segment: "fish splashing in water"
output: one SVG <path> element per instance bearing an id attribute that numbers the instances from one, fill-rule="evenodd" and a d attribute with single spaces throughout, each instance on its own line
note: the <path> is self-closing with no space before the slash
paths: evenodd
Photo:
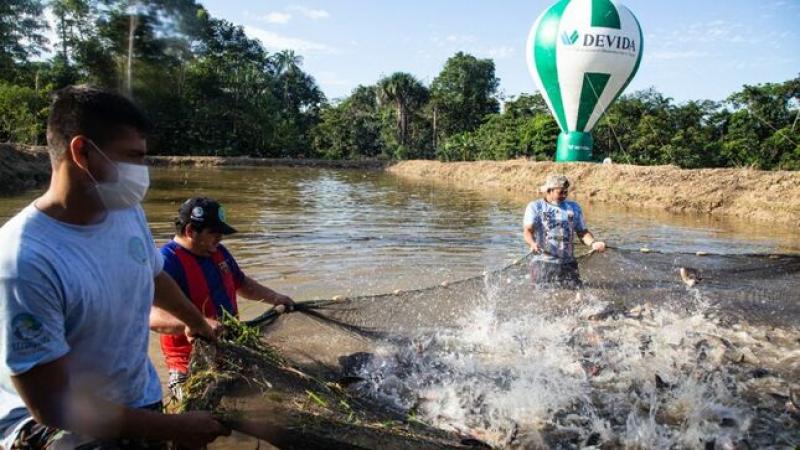
<path id="1" fill-rule="evenodd" d="M 626 310 L 584 292 L 576 298 L 572 314 L 544 314 L 524 310 L 510 318 L 500 318 L 492 306 L 479 308 L 464 317 L 460 327 L 399 338 L 372 354 L 360 355 L 349 371 L 359 381 L 350 388 L 379 400 L 433 426 L 461 433 L 468 439 L 508 448 L 703 448 L 760 448 L 765 446 L 790 447 L 800 445 L 800 417 L 797 395 L 800 390 L 800 334 L 795 330 L 743 324 L 721 324 L 701 305 L 693 312 L 680 312 L 644 304 Z"/>

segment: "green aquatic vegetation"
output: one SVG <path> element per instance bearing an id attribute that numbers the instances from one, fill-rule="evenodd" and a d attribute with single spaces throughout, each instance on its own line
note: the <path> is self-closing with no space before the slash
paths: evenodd
<path id="1" fill-rule="evenodd" d="M 319 395 L 312 391 L 307 389 L 306 392 L 311 400 L 313 400 L 315 403 L 324 408 L 327 408 L 328 406 L 327 402 L 320 397 Z"/>
<path id="2" fill-rule="evenodd" d="M 224 393 L 234 384 L 243 382 L 269 393 L 269 398 L 276 401 L 283 400 L 283 396 L 276 392 L 269 392 L 273 388 L 273 384 L 269 379 L 269 371 L 259 370 L 270 367 L 276 369 L 294 379 L 293 384 L 314 386 L 305 389 L 308 398 L 315 404 L 328 410 L 340 412 L 348 416 L 348 423 L 359 419 L 353 417 L 355 412 L 347 401 L 347 394 L 337 386 L 290 365 L 277 349 L 265 342 L 258 327 L 249 325 L 225 311 L 221 319 L 223 330 L 222 334 L 216 342 L 201 340 L 195 343 L 192 360 L 192 369 L 185 385 L 183 399 L 178 406 L 178 411 L 197 410 L 208 410 L 218 414 L 226 413 L 218 405 Z"/>

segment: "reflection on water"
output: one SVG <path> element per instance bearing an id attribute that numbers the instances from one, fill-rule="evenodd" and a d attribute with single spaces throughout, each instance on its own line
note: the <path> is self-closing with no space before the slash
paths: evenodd
<path id="1" fill-rule="evenodd" d="M 145 206 L 157 243 L 161 244 L 171 237 L 173 219 L 180 203 L 192 194 L 214 196 L 226 206 L 229 221 L 242 232 L 225 241 L 248 274 L 299 299 L 382 292 L 437 284 L 444 279 L 458 279 L 501 266 L 526 252 L 520 234 L 525 200 L 517 198 L 495 199 L 474 192 L 405 181 L 379 171 L 279 168 L 152 168 L 152 184 Z M 800 239 L 789 230 L 697 217 L 615 209 L 602 205 L 583 204 L 590 227 L 596 235 L 613 245 L 636 248 L 644 246 L 671 251 L 705 251 L 719 253 L 799 251 Z M 0 200 L 0 222 L 4 222 L 38 195 L 34 192 Z"/>

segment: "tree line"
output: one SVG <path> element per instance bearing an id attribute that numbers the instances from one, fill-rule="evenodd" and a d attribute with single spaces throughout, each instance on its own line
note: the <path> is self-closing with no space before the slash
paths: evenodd
<path id="1" fill-rule="evenodd" d="M 43 144 L 49 92 L 69 84 L 87 83 L 126 92 L 152 116 L 157 129 L 148 141 L 154 154 L 352 159 L 375 158 L 387 159 L 498 160 L 521 158 L 552 160 L 559 130 L 539 93 L 502 99 L 493 61 L 460 52 L 449 58 L 428 86 L 410 73 L 398 72 L 380 78 L 374 85 L 356 87 L 345 99 L 327 100 L 313 77 L 302 69 L 302 57 L 290 49 L 271 54 L 256 40 L 247 37 L 242 27 L 211 16 L 202 5 L 194 0 L 6 0 L 0 3 L 0 142 Z M 745 86 L 722 101 L 703 100 L 678 103 L 653 89 L 626 94 L 610 107 L 594 130 L 596 158 L 635 164 L 673 164 L 683 167 L 752 167 L 766 169 L 800 169 L 800 76 L 784 82 Z M 50 13 L 53 39 L 48 42 L 46 12 Z"/>

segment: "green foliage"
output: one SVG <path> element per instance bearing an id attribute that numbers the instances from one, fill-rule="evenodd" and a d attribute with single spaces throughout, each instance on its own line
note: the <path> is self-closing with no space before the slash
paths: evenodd
<path id="1" fill-rule="evenodd" d="M 450 138 L 441 146 L 437 149 L 436 154 L 438 159 L 445 162 L 454 161 L 464 161 L 475 160 L 479 152 L 477 140 L 469 133 L 466 132 L 455 135 Z"/>
<path id="2" fill-rule="evenodd" d="M 494 61 L 487 59 L 478 59 L 470 55 L 459 52 L 447 60 L 443 69 L 431 84 L 431 94 L 433 106 L 437 114 L 437 135 L 445 139 L 462 132 L 474 130 L 484 122 L 486 116 L 499 111 L 499 103 L 495 97 L 499 82 L 495 75 Z"/>
<path id="3" fill-rule="evenodd" d="M 396 138 L 399 146 L 406 146 L 410 144 L 410 127 L 417 113 L 427 101 L 429 93 L 426 87 L 413 76 L 407 73 L 397 72 L 378 81 L 376 91 L 382 105 L 392 111 L 396 124 Z"/>
<path id="4" fill-rule="evenodd" d="M 36 144 L 43 136 L 43 122 L 46 115 L 46 101 L 32 89 L 24 87 L 13 85 L 0 81 L 0 142 L 10 142 L 28 144 Z"/>
<path id="5" fill-rule="evenodd" d="M 535 159 L 551 159 L 555 150 L 553 143 L 559 132 L 559 128 L 548 112 L 546 104 L 540 94 L 534 95 L 523 95 L 506 103 L 502 114 L 490 114 L 479 128 L 472 132 L 460 133 L 446 140 L 444 145 L 437 152 L 437 158 L 444 161 L 455 160 L 502 160 L 523 157 Z"/>
<path id="6" fill-rule="evenodd" d="M 241 27 L 210 17 L 205 9 L 193 0 L 141 0 L 134 5 L 108 0 L 54 0 L 48 4 L 55 18 L 55 41 L 52 48 L 54 56 L 46 63 L 29 63 L 15 56 L 15 80 L 21 85 L 46 93 L 70 84 L 88 83 L 129 93 L 154 119 L 156 130 L 149 140 L 151 152 L 158 154 L 244 155 L 279 157 L 311 156 L 313 129 L 319 121 L 325 98 L 314 79 L 301 70 L 302 58 L 288 50 L 271 56 L 258 41 L 248 38 Z"/>
<path id="7" fill-rule="evenodd" d="M 303 57 L 288 49 L 271 55 L 258 41 L 247 37 L 242 27 L 213 17 L 195 0 L 139 0 L 134 2 L 107 0 L 7 0 L 0 2 L 0 141 L 44 144 L 47 94 L 69 84 L 88 83 L 129 93 L 153 118 L 157 130 L 149 138 L 150 150 L 156 154 L 280 157 L 319 157 L 331 159 L 385 158 L 390 159 L 437 158 L 444 161 L 467 160 L 502 160 L 511 158 L 552 159 L 559 130 L 540 94 L 522 95 L 505 103 L 500 113 L 494 62 L 460 52 L 448 59 L 429 87 L 407 72 L 395 72 L 378 80 L 374 86 L 359 86 L 346 98 L 329 104 L 313 77 L 302 70 Z M 620 97 L 593 129 L 595 158 L 611 157 L 615 162 L 648 165 L 672 164 L 684 167 L 752 167 L 764 169 L 800 169 L 800 76 L 785 82 L 745 86 L 722 102 L 694 101 L 678 104 L 652 88 Z M 46 7 L 53 18 L 53 43 L 44 38 Z M 45 50 L 52 56 L 45 61 L 30 61 Z"/>
<path id="8" fill-rule="evenodd" d="M 17 65 L 26 63 L 30 56 L 38 55 L 46 44 L 46 40 L 42 33 L 46 26 L 43 14 L 44 7 L 42 0 L 1 0 L 0 5 L 0 80 L 14 81 L 17 70 Z"/>
<path id="9" fill-rule="evenodd" d="M 598 157 L 611 156 L 615 161 L 636 164 L 672 164 L 687 168 L 710 167 L 753 167 L 763 169 L 792 168 L 796 158 L 793 154 L 800 140 L 796 139 L 797 120 L 800 109 L 800 77 L 783 83 L 748 86 L 730 96 L 726 102 L 692 101 L 676 106 L 672 100 L 651 89 L 624 96 L 609 108 L 604 119 L 594 129 L 595 153 Z"/>
<path id="10" fill-rule="evenodd" d="M 321 122 L 313 129 L 313 146 L 320 156 L 327 159 L 357 159 L 361 157 L 369 157 L 373 158 L 383 154 L 386 148 L 383 141 L 382 132 L 383 123 L 381 117 L 374 87 L 358 86 L 348 98 L 337 105 L 325 107 L 321 113 Z"/>

